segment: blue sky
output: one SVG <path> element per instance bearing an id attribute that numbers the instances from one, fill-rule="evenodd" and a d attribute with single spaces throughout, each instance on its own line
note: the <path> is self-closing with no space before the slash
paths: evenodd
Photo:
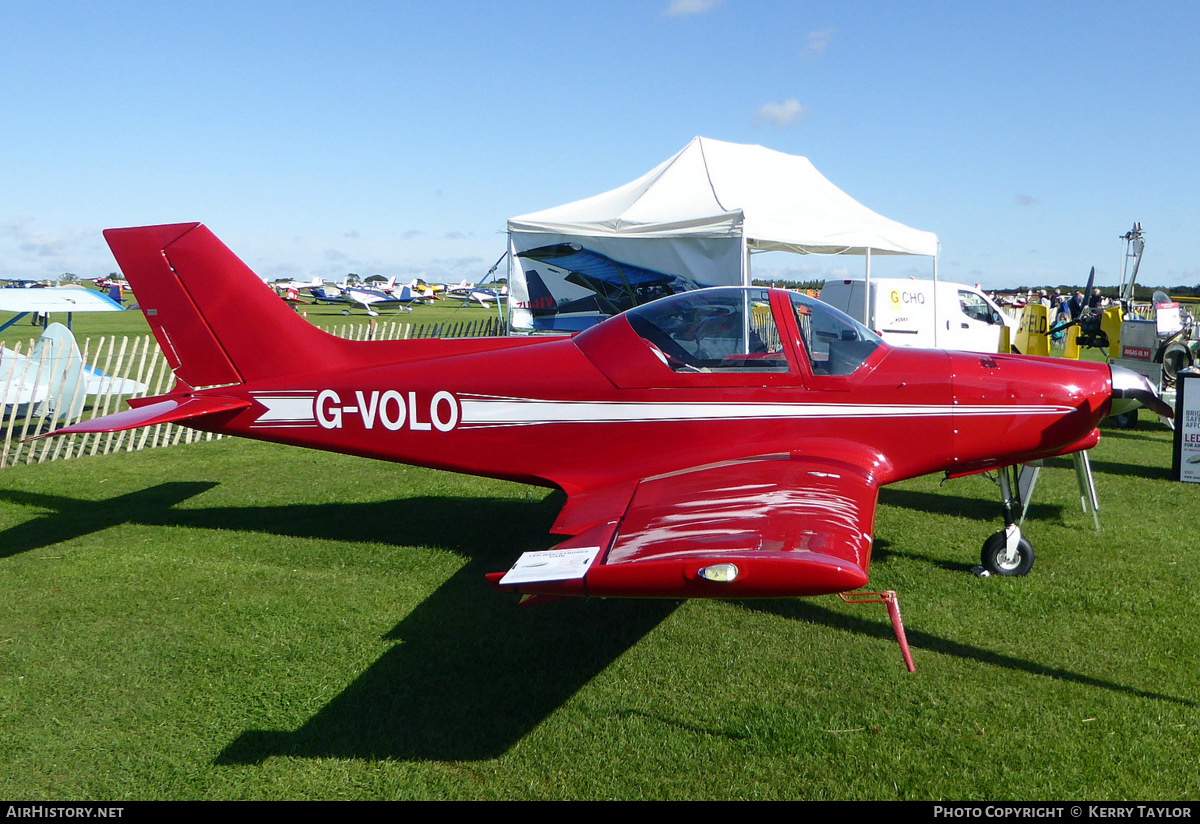
<path id="1" fill-rule="evenodd" d="M 383 273 L 440 280 L 479 279 L 503 252 L 505 219 L 612 189 L 646 172 L 698 135 L 804 155 L 840 188 L 876 212 L 940 236 L 939 277 L 996 287 L 1082 282 L 1094 264 L 1101 285 L 1119 281 L 1122 247 L 1118 237 L 1140 220 L 1147 240 L 1141 283 L 1200 284 L 1200 4 L 1192 2 L 755 2 L 751 0 L 332 2 L 4 2 L 0 4 L 0 152 L 0 276 L 53 277 L 68 271 L 90 278 L 116 269 L 100 234 L 107 227 L 200 220 L 265 277 Z M 756 262 L 756 273 L 808 278 L 842 274 L 846 259 L 771 255 Z M 926 261 L 877 259 L 873 272 L 929 274 Z"/>

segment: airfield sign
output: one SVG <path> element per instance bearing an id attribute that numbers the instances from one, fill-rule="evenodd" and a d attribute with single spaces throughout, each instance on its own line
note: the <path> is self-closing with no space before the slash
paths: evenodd
<path id="1" fill-rule="evenodd" d="M 1176 423 L 1172 474 L 1180 481 L 1200 484 L 1200 370 L 1193 367 L 1178 372 L 1177 380 Z"/>

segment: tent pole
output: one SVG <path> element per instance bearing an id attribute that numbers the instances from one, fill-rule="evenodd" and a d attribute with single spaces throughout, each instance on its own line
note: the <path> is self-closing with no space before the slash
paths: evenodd
<path id="1" fill-rule="evenodd" d="M 741 251 L 742 285 L 749 288 L 752 284 L 749 249 L 744 232 L 741 235 Z"/>
<path id="2" fill-rule="evenodd" d="M 863 300 L 864 304 L 863 325 L 868 328 L 872 328 L 872 320 L 870 316 L 870 283 L 871 261 L 871 251 L 870 247 L 866 247 L 865 252 L 865 275 Z"/>
<path id="3" fill-rule="evenodd" d="M 933 257 L 933 309 L 934 331 L 934 339 L 933 344 L 934 348 L 939 348 L 939 333 L 940 329 L 938 315 L 938 273 L 937 268 L 938 256 L 937 252 L 940 252 L 940 241 Z"/>
<path id="4" fill-rule="evenodd" d="M 505 310 L 502 315 L 501 320 L 504 335 L 513 335 L 512 328 L 512 291 L 515 280 L 514 269 L 515 256 L 511 228 L 507 233 L 507 280 L 509 291 L 509 298 L 506 302 Z M 499 298 L 497 298 L 497 304 L 499 309 Z M 529 290 L 525 287 L 526 296 Z M 523 269 L 521 273 L 524 282 Z"/>

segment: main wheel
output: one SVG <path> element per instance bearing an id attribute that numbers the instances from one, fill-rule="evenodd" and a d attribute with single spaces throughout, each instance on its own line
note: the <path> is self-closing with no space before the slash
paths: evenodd
<path id="1" fill-rule="evenodd" d="M 1034 564 L 1034 552 L 1028 540 L 1023 536 L 1019 539 L 1016 556 L 1010 563 L 1006 558 L 1006 534 L 1002 531 L 991 535 L 984 543 L 981 555 L 982 566 L 991 574 L 1002 576 L 1025 576 Z"/>

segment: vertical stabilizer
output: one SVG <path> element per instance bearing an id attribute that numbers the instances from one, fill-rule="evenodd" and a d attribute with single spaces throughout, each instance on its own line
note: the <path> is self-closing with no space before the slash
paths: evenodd
<path id="1" fill-rule="evenodd" d="M 299 316 L 204 226 L 197 223 L 158 226 L 107 230 L 104 235 L 129 282 L 159 344 L 180 381 L 194 387 L 234 384 L 312 370 L 314 360 L 331 369 L 352 364 L 347 343 L 320 331 Z"/>

